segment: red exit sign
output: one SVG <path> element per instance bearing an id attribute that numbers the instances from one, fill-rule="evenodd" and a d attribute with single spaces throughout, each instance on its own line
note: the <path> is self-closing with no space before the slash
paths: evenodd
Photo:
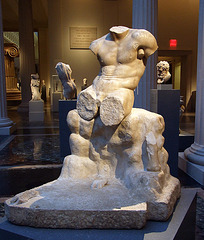
<path id="1" fill-rule="evenodd" d="M 177 39 L 170 39 L 169 42 L 169 46 L 173 48 L 176 48 L 177 46 Z"/>

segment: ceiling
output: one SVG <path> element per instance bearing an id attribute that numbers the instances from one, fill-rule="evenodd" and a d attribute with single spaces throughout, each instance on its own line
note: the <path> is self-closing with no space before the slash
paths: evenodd
<path id="1" fill-rule="evenodd" d="M 1 0 L 2 4 L 3 25 L 4 31 L 18 31 L 18 27 L 19 23 L 18 22 L 18 0 Z M 48 23 L 48 6 L 47 1 L 49 0 L 32 0 L 33 23 L 34 28 L 37 32 L 37 29 L 47 27 Z M 23 0 L 26 1 L 28 0 Z"/>

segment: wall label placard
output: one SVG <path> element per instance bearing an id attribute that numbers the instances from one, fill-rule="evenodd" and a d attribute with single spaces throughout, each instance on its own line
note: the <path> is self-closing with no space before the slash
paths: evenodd
<path id="1" fill-rule="evenodd" d="M 70 27 L 70 48 L 73 49 L 88 49 L 90 45 L 91 42 L 97 38 L 97 28 L 95 27 Z"/>

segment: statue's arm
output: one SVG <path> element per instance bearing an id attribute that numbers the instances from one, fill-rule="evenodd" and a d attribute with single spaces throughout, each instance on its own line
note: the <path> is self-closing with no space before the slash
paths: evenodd
<path id="1" fill-rule="evenodd" d="M 157 42 L 155 38 L 151 33 L 146 30 L 142 29 L 138 29 L 140 30 L 135 30 L 132 35 L 133 39 L 134 39 L 134 43 L 133 45 L 136 51 L 137 49 L 138 53 L 138 56 L 142 58 L 144 57 L 148 58 L 151 55 L 156 51 L 158 47 Z"/>

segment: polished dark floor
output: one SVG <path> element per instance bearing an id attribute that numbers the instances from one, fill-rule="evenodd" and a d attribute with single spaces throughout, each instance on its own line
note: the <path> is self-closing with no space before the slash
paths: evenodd
<path id="1" fill-rule="evenodd" d="M 181 134 L 188 135 L 188 134 L 193 135 L 195 134 L 195 113 L 185 113 L 181 116 L 180 121 L 180 130 Z"/>
<path id="2" fill-rule="evenodd" d="M 58 113 L 51 112 L 49 103 L 46 103 L 44 108 L 45 112 L 45 117 L 44 122 L 29 122 L 29 117 L 28 113 L 19 113 L 17 110 L 18 106 L 8 106 L 8 116 L 16 125 L 16 131 L 10 136 L 0 136 L 0 166 L 13 166 L 43 164 L 57 164 L 61 163 L 60 154 L 59 131 L 59 122 Z"/>

